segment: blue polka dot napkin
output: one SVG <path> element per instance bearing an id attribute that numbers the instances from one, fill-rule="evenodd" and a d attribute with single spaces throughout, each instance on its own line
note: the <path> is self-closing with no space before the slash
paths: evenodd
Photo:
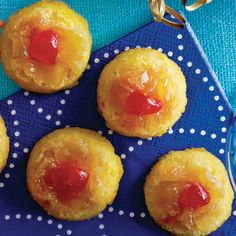
<path id="1" fill-rule="evenodd" d="M 153 22 L 109 45 L 92 53 L 89 64 L 77 87 L 51 95 L 39 95 L 30 93 L 26 91 L 21 91 L 0 102 L 0 113 L 6 122 L 11 141 L 11 151 L 7 165 L 0 177 L 0 235 L 8 236 L 29 235 L 39 236 L 94 235 L 118 236 L 123 235 L 149 236 L 154 235 L 162 236 L 170 234 L 155 224 L 149 215 L 144 202 L 143 187 L 145 177 L 153 164 L 157 161 L 159 157 L 171 150 L 180 150 L 191 147 L 203 147 L 214 154 L 227 165 L 227 140 L 233 117 L 233 112 L 220 86 L 214 73 L 211 69 L 197 40 L 189 26 L 182 30 L 173 29 L 161 24 Z M 25 171 L 29 153 L 35 143 L 42 137 L 55 129 L 70 125 L 88 128 L 96 131 L 108 138 L 114 146 L 117 154 L 121 157 L 124 167 L 124 175 L 121 182 L 118 194 L 113 204 L 92 220 L 80 222 L 69 222 L 57 220 L 47 215 L 31 198 L 26 188 L 26 182 Z M 96 95 L 97 82 L 101 71 L 105 65 L 121 52 L 136 47 L 152 47 L 166 54 L 181 67 L 187 81 L 187 89 L 188 103 L 185 113 L 172 129 L 162 137 L 144 140 L 124 137 L 108 129 L 97 110 Z M 236 216 L 232 215 L 229 220 L 212 235 L 236 235 Z M 234 203 L 232 212 L 236 214 L 236 204 Z"/>

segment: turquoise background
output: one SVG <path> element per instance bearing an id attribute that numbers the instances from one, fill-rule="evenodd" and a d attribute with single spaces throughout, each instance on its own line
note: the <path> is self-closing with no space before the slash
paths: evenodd
<path id="1" fill-rule="evenodd" d="M 236 0 L 213 0 L 213 2 L 194 12 L 190 12 L 184 11 L 180 0 L 166 0 L 166 3 L 178 10 L 182 10 L 193 28 L 208 57 L 210 63 L 217 75 L 221 83 L 232 106 L 236 111 Z M 144 25 L 152 20 L 146 0 L 66 0 L 65 2 L 81 14 L 88 20 L 93 39 L 93 50 L 97 49 Z M 23 7 L 37 1 L 29 0 L 0 0 L 0 18 L 6 20 L 10 14 Z M 16 84 L 8 79 L 2 69 L 0 71 L 0 99 L 5 97 L 20 89 Z"/>

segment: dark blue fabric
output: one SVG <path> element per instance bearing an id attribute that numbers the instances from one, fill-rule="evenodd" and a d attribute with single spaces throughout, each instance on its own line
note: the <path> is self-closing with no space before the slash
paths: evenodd
<path id="1" fill-rule="evenodd" d="M 0 177 L 0 235 L 8 236 L 29 235 L 39 236 L 44 235 L 59 236 L 69 235 L 72 231 L 72 235 L 105 235 L 109 236 L 132 235 L 140 236 L 147 235 L 170 235 L 165 231 L 161 230 L 151 219 L 145 206 L 143 194 L 143 183 L 152 165 L 157 161 L 159 157 L 171 150 L 180 150 L 192 147 L 204 147 L 226 163 L 226 142 L 229 127 L 232 121 L 233 113 L 222 90 L 208 64 L 200 47 L 195 39 L 190 27 L 183 30 L 176 30 L 157 23 L 151 23 L 137 31 L 93 53 L 90 62 L 90 66 L 81 79 L 78 86 L 73 89 L 50 95 L 37 95 L 21 91 L 0 102 L 0 113 L 6 122 L 11 140 L 11 151 L 7 166 Z M 47 215 L 31 198 L 26 188 L 25 171 L 29 153 L 27 153 L 40 138 L 59 127 L 65 127 L 66 125 L 83 127 L 102 132 L 113 144 L 118 155 L 125 154 L 126 158 L 122 160 L 124 167 L 124 175 L 121 182 L 118 194 L 111 208 L 107 208 L 101 216 L 88 221 L 78 222 L 71 222 L 59 221 Z M 185 113 L 173 128 L 173 134 L 171 131 L 161 137 L 150 140 L 142 140 L 124 137 L 108 130 L 97 110 L 96 93 L 97 82 L 101 71 L 108 62 L 115 57 L 118 52 L 124 51 L 127 46 L 131 48 L 138 46 L 145 47 L 149 46 L 161 50 L 170 56 L 182 69 L 187 81 L 187 89 L 188 103 Z M 228 221 L 217 231 L 211 235 L 236 235 L 236 217 L 232 215 Z M 109 58 L 104 57 L 104 53 L 109 53 Z M 49 218 L 54 221 L 48 223 Z"/>

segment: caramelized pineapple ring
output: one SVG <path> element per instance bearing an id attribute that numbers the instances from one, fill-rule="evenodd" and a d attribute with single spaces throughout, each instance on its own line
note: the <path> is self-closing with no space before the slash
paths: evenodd
<path id="1" fill-rule="evenodd" d="M 182 151 L 171 152 L 162 158 L 152 169 L 146 180 L 144 188 L 145 196 L 145 200 L 149 211 L 155 222 L 165 229 L 170 231 L 175 234 L 180 235 L 192 235 L 190 236 L 207 235 L 214 231 L 223 224 L 226 219 L 230 216 L 232 203 L 234 195 L 224 166 L 221 161 L 204 149 L 199 149 L 195 148 Z"/>
<path id="2" fill-rule="evenodd" d="M 109 141 L 95 132 L 89 130 L 77 128 L 67 128 L 58 130 L 44 137 L 36 144 L 31 153 L 27 168 L 27 183 L 29 191 L 36 202 L 40 205 L 51 215 L 59 219 L 72 220 L 82 220 L 92 218 L 102 211 L 107 205 L 112 203 L 116 195 L 119 186 L 119 182 L 123 173 L 122 165 L 119 157 L 114 153 L 114 149 Z"/>
<path id="3" fill-rule="evenodd" d="M 124 135 L 145 138 L 153 136 L 160 136 L 165 133 L 168 129 L 172 127 L 184 111 L 187 102 L 186 93 L 186 84 L 185 79 L 179 67 L 172 61 L 163 54 L 155 50 L 142 48 L 140 49 L 132 49 L 119 55 L 105 67 L 100 76 L 98 88 L 98 103 L 100 112 L 105 119 L 109 127 Z"/>
<path id="4" fill-rule="evenodd" d="M 1 57 L 4 68 L 7 74 L 21 86 L 26 89 L 34 92 L 45 93 L 49 93 L 74 86 L 85 69 L 90 56 L 91 46 L 91 38 L 88 30 L 88 26 L 86 20 L 76 13 L 63 3 L 55 1 L 49 2 L 41 1 L 23 9 L 11 16 L 4 26 L 1 43 Z"/>
<path id="5" fill-rule="evenodd" d="M 5 165 L 6 165 L 9 152 L 9 139 L 6 132 L 7 132 L 6 127 L 3 120 L 0 115 L 0 148 L 0 174 Z"/>

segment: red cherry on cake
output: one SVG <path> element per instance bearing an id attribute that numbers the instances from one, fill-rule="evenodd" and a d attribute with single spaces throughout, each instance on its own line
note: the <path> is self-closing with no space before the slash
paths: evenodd
<path id="1" fill-rule="evenodd" d="M 179 202 L 181 208 L 191 210 L 195 210 L 204 206 L 208 204 L 210 200 L 210 195 L 206 189 L 201 185 L 198 183 L 190 183 L 192 184 L 187 184 L 185 185 L 183 190 L 180 195 Z"/>
<path id="2" fill-rule="evenodd" d="M 29 53 L 29 57 L 34 60 L 41 63 L 46 64 L 52 65 L 56 63 L 56 58 L 58 54 L 58 35 L 52 30 L 43 30 L 45 31 L 33 32 L 30 40 L 30 44 L 28 49 Z"/>
<path id="3" fill-rule="evenodd" d="M 125 109 L 127 113 L 134 115 L 147 115 L 159 112 L 160 111 L 162 107 L 162 103 L 159 100 L 151 98 L 144 94 L 143 94 L 140 92 L 135 91 L 129 95 L 125 103 Z"/>
<path id="4" fill-rule="evenodd" d="M 80 193 L 84 190 L 87 185 L 88 181 L 89 174 L 84 170 L 80 169 L 79 167 L 72 163 L 68 162 L 64 162 L 48 170 L 47 171 L 44 178 L 45 182 L 56 194 L 59 200 L 63 201 L 67 201 L 72 200 L 78 197 L 79 197 Z"/>

